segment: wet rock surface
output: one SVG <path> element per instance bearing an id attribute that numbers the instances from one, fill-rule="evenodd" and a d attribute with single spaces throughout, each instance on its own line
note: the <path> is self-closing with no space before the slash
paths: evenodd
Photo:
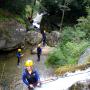
<path id="1" fill-rule="evenodd" d="M 26 29 L 22 26 L 24 25 L 22 25 L 15 20 L 11 19 L 12 20 L 8 20 L 6 21 L 0 22 L 0 50 L 5 51 L 9 51 L 14 49 L 18 47 L 19 46 L 20 46 L 24 43 L 25 39 L 25 35 Z"/>
<path id="2" fill-rule="evenodd" d="M 90 48 L 87 48 L 83 54 L 81 56 L 78 62 L 78 64 L 83 64 L 88 62 L 89 60 L 90 62 Z"/>
<path id="3" fill-rule="evenodd" d="M 35 45 L 39 44 L 42 40 L 42 36 L 41 33 L 40 33 L 36 31 L 28 31 L 26 35 L 26 42 L 30 44 L 31 45 Z"/>
<path id="4" fill-rule="evenodd" d="M 3 67 L 3 63 L 5 63 L 5 66 L 4 71 L 6 72 L 3 73 L 2 82 L 2 87 L 4 88 L 2 90 L 4 89 L 7 90 L 8 90 L 9 87 L 9 90 L 27 90 L 27 86 L 22 82 L 22 74 L 24 66 L 24 62 L 28 59 L 30 59 L 34 61 L 34 65 L 35 69 L 37 69 L 40 75 L 41 80 L 46 80 L 48 78 L 53 76 L 54 74 L 54 72 L 52 68 L 47 68 L 45 64 L 46 58 L 47 60 L 47 55 L 43 55 L 42 53 L 41 58 L 39 62 L 37 60 L 37 55 L 35 54 L 30 54 L 30 50 L 28 49 L 23 52 L 24 56 L 22 57 L 20 62 L 20 66 L 15 65 L 17 64 L 17 59 L 14 55 L 14 57 L 5 58 L 5 62 L 1 63 L 0 61 L 0 68 L 1 66 L 0 71 L 2 71 Z M 5 85 L 3 84 L 4 82 L 5 84 Z M 4 87 L 3 86 L 4 85 Z"/>
<path id="5" fill-rule="evenodd" d="M 69 90 L 90 90 L 90 79 L 86 80 L 80 81 L 76 83 L 69 88 Z"/>
<path id="6" fill-rule="evenodd" d="M 60 33 L 57 31 L 52 31 L 51 33 L 47 35 L 47 43 L 49 46 L 53 46 L 57 45 L 60 39 Z"/>

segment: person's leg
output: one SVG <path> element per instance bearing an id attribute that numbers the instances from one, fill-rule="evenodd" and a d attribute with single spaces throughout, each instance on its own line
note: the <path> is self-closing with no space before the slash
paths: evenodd
<path id="1" fill-rule="evenodd" d="M 35 87 L 41 87 L 41 82 L 38 82 L 38 81 L 32 85 Z"/>
<path id="2" fill-rule="evenodd" d="M 43 46 L 45 46 L 46 42 L 45 38 L 44 40 L 43 38 Z"/>
<path id="3" fill-rule="evenodd" d="M 38 60 L 40 61 L 40 53 L 38 56 Z"/>
<path id="4" fill-rule="evenodd" d="M 34 90 L 34 88 L 32 88 L 29 86 L 28 85 L 28 90 Z"/>
<path id="5" fill-rule="evenodd" d="M 18 57 L 17 65 L 19 65 L 20 61 L 20 58 Z"/>
<path id="6" fill-rule="evenodd" d="M 37 54 L 38 59 L 36 60 L 39 61 L 40 61 L 40 54 Z"/>

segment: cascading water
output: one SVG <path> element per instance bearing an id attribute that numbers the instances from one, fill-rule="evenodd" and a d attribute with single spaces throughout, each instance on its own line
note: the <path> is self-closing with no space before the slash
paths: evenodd
<path id="1" fill-rule="evenodd" d="M 68 73 L 67 76 L 63 77 L 61 77 L 49 83 L 47 83 L 43 84 L 41 88 L 37 88 L 34 90 L 68 90 L 69 87 L 79 81 L 90 79 L 90 68 L 87 69 L 83 71 L 77 71 L 74 73 Z"/>
<path id="2" fill-rule="evenodd" d="M 43 14 L 44 13 L 38 14 L 38 12 L 36 16 L 33 20 L 33 26 L 38 27 L 36 28 L 40 28 L 40 24 Z"/>

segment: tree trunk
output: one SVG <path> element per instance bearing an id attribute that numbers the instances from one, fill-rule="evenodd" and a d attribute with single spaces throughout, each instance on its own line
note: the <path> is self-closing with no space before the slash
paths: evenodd
<path id="1" fill-rule="evenodd" d="M 34 8 L 36 4 L 36 0 L 34 0 L 32 8 L 31 17 L 32 20 L 34 9 Z"/>
<path id="2" fill-rule="evenodd" d="M 62 10 L 62 14 L 60 26 L 60 33 L 62 30 L 63 20 L 64 18 L 65 10 Z"/>

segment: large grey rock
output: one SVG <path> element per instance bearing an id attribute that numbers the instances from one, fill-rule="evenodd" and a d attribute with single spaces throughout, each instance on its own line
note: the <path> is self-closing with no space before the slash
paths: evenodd
<path id="1" fill-rule="evenodd" d="M 88 59 L 90 62 L 89 58 L 90 60 L 90 48 L 87 48 L 84 54 L 82 54 L 78 62 L 78 64 L 83 64 L 87 62 L 88 62 Z"/>
<path id="2" fill-rule="evenodd" d="M 57 31 L 52 31 L 51 33 L 47 35 L 47 42 L 48 46 L 53 46 L 57 45 L 60 39 L 60 33 Z"/>
<path id="3" fill-rule="evenodd" d="M 54 51 L 55 49 L 55 47 L 43 46 L 45 47 L 41 47 L 42 49 L 42 54 L 45 54 L 46 55 Z M 32 53 L 35 53 L 36 55 L 37 51 L 37 47 L 33 49 L 35 50 L 32 51 Z"/>
<path id="4" fill-rule="evenodd" d="M 31 45 L 35 45 L 39 44 L 42 40 L 42 37 L 41 33 L 40 33 L 36 31 L 28 31 L 28 33 L 26 35 L 26 42 L 30 44 Z"/>
<path id="5" fill-rule="evenodd" d="M 9 51 L 15 49 L 23 44 L 25 40 L 26 29 L 22 26 L 24 25 L 22 25 L 15 20 L 11 19 L 12 20 L 8 20 L 6 21 L 0 22 L 0 50 L 5 51 Z"/>
<path id="6" fill-rule="evenodd" d="M 0 48 L 4 48 L 5 44 L 6 44 L 6 40 L 4 39 L 0 39 Z"/>
<path id="7" fill-rule="evenodd" d="M 90 80 L 83 80 L 85 81 L 80 81 L 76 83 L 69 88 L 69 90 L 90 90 Z"/>

